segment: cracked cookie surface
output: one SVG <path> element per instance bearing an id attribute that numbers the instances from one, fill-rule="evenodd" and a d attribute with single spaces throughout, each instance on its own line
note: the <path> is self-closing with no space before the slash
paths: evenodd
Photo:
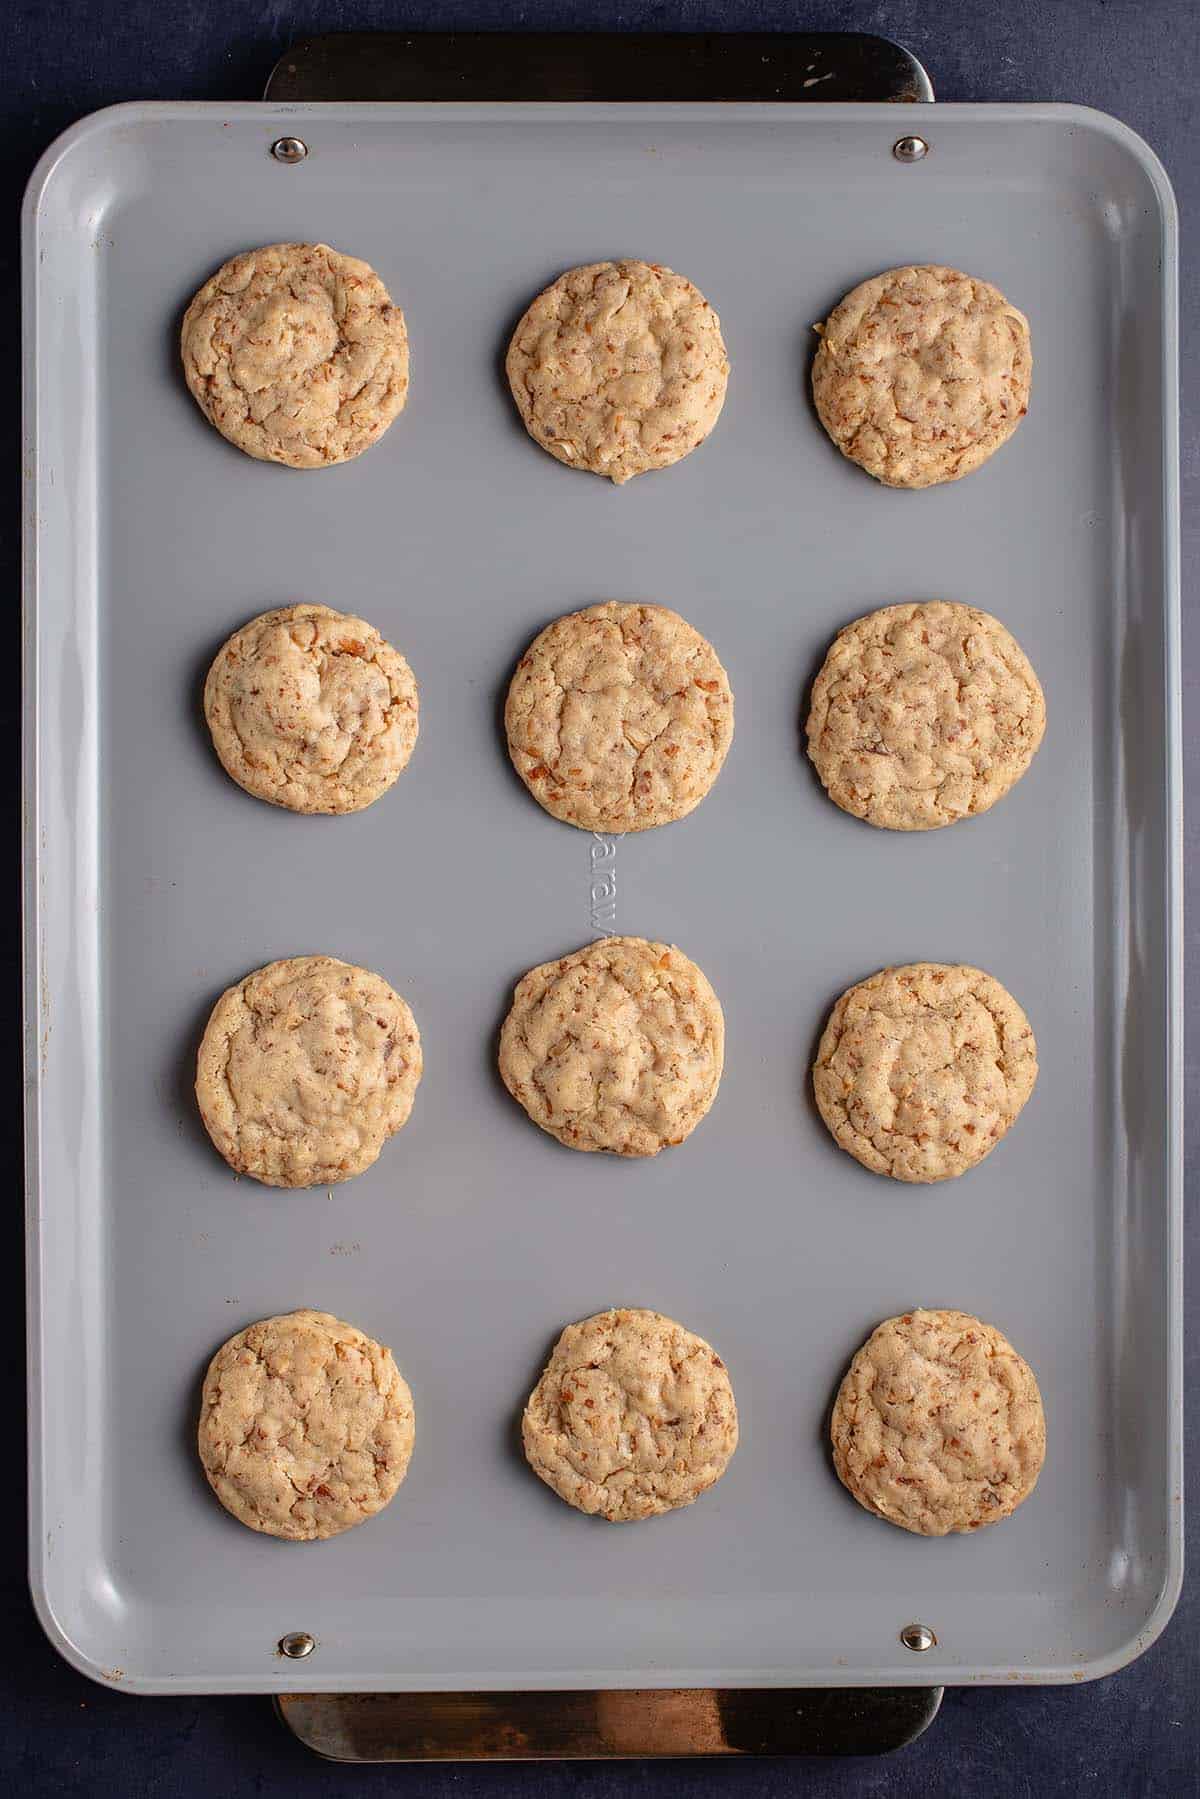
<path id="1" fill-rule="evenodd" d="M 408 662 L 367 621 L 315 604 L 300 604 L 259 615 L 234 633 L 220 649 L 210 669 L 204 691 L 205 715 L 219 759 L 232 779 L 251 795 L 305 814 L 339 814 L 364 809 L 389 788 L 407 764 L 418 736 L 418 690 Z"/>
<path id="2" fill-rule="evenodd" d="M 690 281 L 666 267 L 633 260 L 579 266 L 564 273 L 535 299 L 516 328 L 507 353 L 506 370 L 513 397 L 530 436 L 561 462 L 605 476 L 618 485 L 641 473 L 672 465 L 697 447 L 713 429 L 724 402 L 729 366 L 717 314 Z"/>
<path id="3" fill-rule="evenodd" d="M 256 1322 L 227 1341 L 212 1359 L 203 1386 L 197 1446 L 206 1476 L 220 1503 L 241 1523 L 269 1535 L 297 1542 L 328 1538 L 364 1521 L 387 1506 L 406 1475 L 415 1436 L 412 1396 L 388 1349 L 329 1313 L 301 1310 Z"/>
<path id="4" fill-rule="evenodd" d="M 634 937 L 612 937 L 529 971 L 518 983 L 500 1035 L 499 1069 L 506 1086 L 534 1122 L 569 1148 L 645 1157 L 682 1142 L 701 1120 L 715 1099 L 723 1067 L 724 1019 L 716 994 L 700 969 L 675 947 Z"/>
<path id="5" fill-rule="evenodd" d="M 522 1434 L 525 1455 L 536 1474 L 572 1507 L 612 1522 L 635 1521 L 688 1505 L 723 1475 L 738 1443 L 737 1411 L 728 1371 L 710 1344 L 656 1311 L 615 1308 L 566 1327 L 523 1413 Z"/>
<path id="6" fill-rule="evenodd" d="M 711 645 L 677 613 L 658 605 L 608 602 L 557 619 L 533 640 L 514 672 L 505 707 L 505 727 L 511 760 L 531 793 L 554 817 L 586 830 L 618 833 L 647 829 L 685 817 L 707 795 L 719 773 L 733 736 L 733 699 L 727 675 Z"/>
<path id="7" fill-rule="evenodd" d="M 1045 1458 L 1046 1430 L 1041 1397 L 1033 1371 L 998 1330 L 961 1311 L 917 1310 L 882 1322 L 854 1357 L 839 1390 L 830 1421 L 836 1474 L 866 1510 L 913 1533 L 930 1536 L 971 1531 L 1007 1518 L 1033 1490 Z"/>
<path id="8" fill-rule="evenodd" d="M 198 1053 L 196 1094 L 203 1121 L 216 1148 L 236 1172 L 248 1174 L 268 1185 L 291 1188 L 333 1184 L 358 1175 L 374 1163 L 387 1139 L 401 1129 L 410 1113 L 423 1065 L 417 1025 L 406 1002 L 378 975 L 327 956 L 306 956 L 277 961 L 252 973 L 224 992 L 211 1013 Z"/>
<path id="9" fill-rule="evenodd" d="M 229 260 L 200 288 L 187 309 L 181 330 L 181 352 L 187 386 L 207 418 L 226 439 L 253 457 L 297 468 L 318 468 L 352 459 L 373 444 L 401 411 L 407 398 L 409 357 L 405 317 L 371 266 L 322 244 L 282 243 L 248 251 Z"/>
<path id="10" fill-rule="evenodd" d="M 834 1005 L 822 1035 L 813 1072 L 814 1095 L 822 1117 L 838 1144 L 868 1169 L 907 1182 L 930 1183 L 960 1175 L 986 1157 L 1015 1121 L 1033 1089 L 1037 1075 L 1036 1044 L 1023 1009 L 995 978 L 971 966 L 921 963 L 885 969 L 846 991 Z"/>
<path id="11" fill-rule="evenodd" d="M 925 265 L 891 269 L 857 286 L 839 303 L 823 326 L 812 370 L 813 398 L 822 424 L 841 452 L 885 485 L 915 489 L 956 479 L 980 467 L 1013 433 L 1028 409 L 1032 360 L 1028 320 L 992 285 L 945 266 Z"/>
<path id="12" fill-rule="evenodd" d="M 854 621 L 839 632 L 814 683 L 807 725 L 808 753 L 828 794 L 840 808 L 879 827 L 897 830 L 931 830 L 983 812 L 1002 798 L 1027 770 L 1043 738 L 1046 714 L 1042 689 L 1030 662 L 1006 628 L 989 614 L 958 603 L 933 601 L 890 606 Z"/>

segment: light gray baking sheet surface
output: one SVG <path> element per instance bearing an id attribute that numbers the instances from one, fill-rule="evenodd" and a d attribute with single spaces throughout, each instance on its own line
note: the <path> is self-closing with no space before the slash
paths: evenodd
<path id="1" fill-rule="evenodd" d="M 1140 140 L 1104 116 L 1065 108 L 940 106 L 919 114 L 933 152 L 907 168 L 889 150 L 916 115 L 889 108 L 135 106 L 84 121 L 42 163 L 26 212 L 30 440 L 29 1009 L 33 1592 L 52 1639 L 85 1672 L 144 1691 L 1066 1680 L 1106 1672 L 1138 1652 L 1169 1616 L 1180 1578 L 1177 646 L 1174 208 L 1164 174 Z M 643 1164 L 568 1152 L 530 1125 L 495 1077 L 494 1036 L 519 974 L 591 937 L 595 840 L 544 815 L 509 768 L 498 711 L 517 654 L 552 616 L 609 597 L 666 602 L 713 640 L 736 690 L 736 740 L 716 789 L 688 821 L 616 844 L 616 929 L 676 941 L 710 976 L 727 1012 L 727 1066 L 716 1107 L 688 1144 Z M 872 831 L 826 800 L 800 753 L 802 694 L 834 631 L 879 604 L 951 596 L 999 614 L 1040 670 L 1050 718 L 1043 748 L 1020 787 L 984 819 L 918 836 Z M 412 1002 L 426 1051 L 413 1119 L 369 1173 L 338 1189 L 286 1193 L 234 1178 L 206 1141 L 190 1091 L 197 1038 L 220 990 L 270 958 L 320 950 L 378 970 Z M 177 325 L 190 294 L 231 253 L 275 239 L 324 239 L 373 263 L 408 316 L 413 354 L 408 409 L 361 461 L 299 474 L 243 458 L 205 424 L 179 376 Z M 324 1546 L 284 1545 L 237 1527 L 209 1495 L 193 1452 L 199 1377 L 219 1342 L 255 1318 L 305 1305 L 331 1310 L 391 1344 L 415 1394 L 418 1440 L 408 1480 L 383 1516 Z M 1014 442 L 968 480 L 917 494 L 880 489 L 831 450 L 805 397 L 811 327 L 854 282 L 912 259 L 949 262 L 996 281 L 1033 321 L 1034 403 Z M 961 1307 L 999 1325 L 1035 1366 L 1045 1394 L 1050 1448 L 1038 1491 L 1011 1521 L 975 1536 L 926 1541 L 876 1522 L 838 1487 L 825 1447 L 827 1410 L 846 1361 L 878 1319 L 916 1305 Z M 1028 1008 L 1040 1049 L 1040 1083 L 1011 1137 L 966 1178 L 923 1190 L 871 1176 L 835 1148 L 812 1108 L 805 1072 L 830 1001 L 880 965 L 922 958 L 983 964 Z M 562 468 L 525 438 L 499 373 L 509 330 L 532 294 L 569 264 L 624 254 L 660 260 L 692 276 L 721 314 L 733 368 L 723 418 L 698 454 L 620 489 Z M 726 1478 L 691 1510 L 630 1529 L 585 1519 L 550 1495 L 521 1462 L 518 1409 L 561 1325 L 612 1303 L 658 1307 L 712 1340 L 732 1370 L 744 1435 Z M 247 798 L 220 771 L 198 711 L 202 674 L 227 632 L 260 610 L 304 598 L 363 613 L 407 655 L 421 683 L 421 741 L 395 790 L 360 816 L 304 819 Z M 272 162 L 268 144 L 298 129 L 312 149 L 300 167 Z M 317 1636 L 309 1661 L 282 1663 L 274 1646 L 292 1629 Z M 914 1618 L 936 1629 L 937 1649 L 917 1658 L 897 1638 Z"/>

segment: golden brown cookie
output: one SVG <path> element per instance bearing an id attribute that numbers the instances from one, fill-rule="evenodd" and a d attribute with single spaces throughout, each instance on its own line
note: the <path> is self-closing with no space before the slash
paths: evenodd
<path id="1" fill-rule="evenodd" d="M 738 1444 L 738 1420 L 731 1382 L 724 1363 L 707 1342 L 655 1311 L 617 1308 L 566 1327 L 523 1413 L 522 1432 L 525 1455 L 536 1474 L 572 1507 L 612 1522 L 636 1521 L 688 1505 L 722 1476 Z"/>
<path id="2" fill-rule="evenodd" d="M 180 348 L 188 387 L 207 418 L 232 443 L 251 456 L 297 468 L 317 468 L 353 459 L 377 440 L 403 408 L 407 394 L 409 357 L 405 319 L 377 274 L 365 263 L 321 244 L 283 243 L 248 251 L 229 260 L 197 291 L 184 316 Z"/>
<path id="3" fill-rule="evenodd" d="M 536 1124 L 570 1148 L 645 1157 L 685 1140 L 715 1099 L 723 1065 L 724 1019 L 716 994 L 699 968 L 675 947 L 634 937 L 610 937 L 530 971 L 519 982 L 500 1036 L 499 1067 L 505 1084 Z"/>
<path id="4" fill-rule="evenodd" d="M 417 1026 L 407 1003 L 378 975 L 327 956 L 302 956 L 267 964 L 228 989 L 214 1006 L 199 1049 L 195 1094 L 212 1143 L 234 1170 L 273 1186 L 293 1188 L 338 1183 L 362 1172 L 375 1162 L 384 1143 L 406 1123 L 423 1067 Z"/>
<path id="5" fill-rule="evenodd" d="M 1042 739 L 1046 715 L 1042 689 L 1030 662 L 1005 627 L 987 613 L 957 603 L 932 601 L 891 606 L 854 621 L 839 633 L 813 686 L 807 729 L 809 755 L 831 799 L 844 810 L 875 825 L 894 830 L 934 829 L 987 810 L 1025 774 Z"/>
<path id="6" fill-rule="evenodd" d="M 882 1322 L 854 1357 L 839 1390 L 830 1422 L 834 1461 L 838 1477 L 864 1509 L 908 1531 L 927 1536 L 972 1531 L 1007 1517 L 1032 1493 L 1045 1458 L 1046 1432 L 1042 1401 L 1033 1371 L 998 1330 L 961 1311 L 914 1311 Z"/>
<path id="7" fill-rule="evenodd" d="M 204 695 L 205 714 L 220 761 L 235 782 L 254 796 L 301 813 L 343 814 L 367 807 L 392 785 L 409 760 L 418 735 L 418 686 L 406 661 L 367 621 L 315 604 L 301 604 L 261 614 L 233 634 L 219 651 L 208 674 Z"/>
<path id="8" fill-rule="evenodd" d="M 226 1510 L 249 1528 L 293 1542 L 329 1538 L 364 1521 L 387 1506 L 406 1475 L 414 1440 L 412 1396 L 389 1350 L 328 1313 L 301 1310 L 255 1323 L 228 1340 L 214 1356 L 204 1381 L 198 1437 L 199 1456 L 212 1489 Z"/>
<path id="9" fill-rule="evenodd" d="M 945 266 L 927 265 L 891 269 L 857 286 L 842 300 L 822 327 L 812 373 L 813 396 L 821 423 L 842 453 L 886 485 L 915 489 L 956 479 L 981 466 L 1012 434 L 1028 409 L 1032 362 L 1028 321 L 994 286 Z"/>
<path id="10" fill-rule="evenodd" d="M 727 675 L 711 645 L 679 615 L 662 606 L 609 602 L 555 620 L 535 638 L 519 662 L 508 693 L 505 722 L 509 752 L 518 773 L 539 803 L 555 817 L 589 831 L 618 833 L 645 829 L 683 818 L 701 802 L 717 778 L 733 735 L 733 699 Z"/>
<path id="11" fill-rule="evenodd" d="M 690 281 L 663 266 L 627 260 L 584 265 L 567 271 L 537 297 L 519 322 L 508 349 L 506 369 L 513 396 L 529 434 L 558 461 L 605 476 L 618 485 L 638 474 L 672 465 L 698 446 L 711 431 L 723 406 L 729 367 L 717 315 Z"/>
<path id="12" fill-rule="evenodd" d="M 960 1175 L 987 1156 L 1016 1119 L 1032 1091 L 1037 1075 L 1036 1044 L 1025 1013 L 1000 983 L 976 967 L 923 963 L 885 969 L 846 991 L 836 1002 L 822 1035 L 813 1072 L 814 1093 L 821 1115 L 839 1145 L 868 1169 L 907 1182 L 930 1183 Z"/>

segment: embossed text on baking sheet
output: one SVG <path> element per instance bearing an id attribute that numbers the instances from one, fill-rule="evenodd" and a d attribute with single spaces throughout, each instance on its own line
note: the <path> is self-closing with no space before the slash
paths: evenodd
<path id="1" fill-rule="evenodd" d="M 616 851 L 620 836 L 592 833 L 589 845 L 589 914 L 593 936 L 602 937 L 614 934 L 616 929 L 616 895 L 617 891 L 615 861 Z"/>

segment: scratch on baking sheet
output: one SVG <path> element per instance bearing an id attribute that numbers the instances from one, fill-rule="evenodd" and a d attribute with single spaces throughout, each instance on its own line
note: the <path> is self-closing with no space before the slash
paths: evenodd
<path id="1" fill-rule="evenodd" d="M 802 87 L 806 89 L 816 85 L 821 82 L 832 78 L 833 72 L 831 71 L 819 76 L 810 76 L 802 82 Z"/>
<path id="2" fill-rule="evenodd" d="M 52 1029 L 50 1014 L 50 990 L 48 970 L 48 954 L 45 934 L 43 930 L 41 941 L 40 970 L 40 992 L 42 1027 L 40 1038 L 40 1066 L 43 1080 L 47 1074 L 49 1041 Z"/>

